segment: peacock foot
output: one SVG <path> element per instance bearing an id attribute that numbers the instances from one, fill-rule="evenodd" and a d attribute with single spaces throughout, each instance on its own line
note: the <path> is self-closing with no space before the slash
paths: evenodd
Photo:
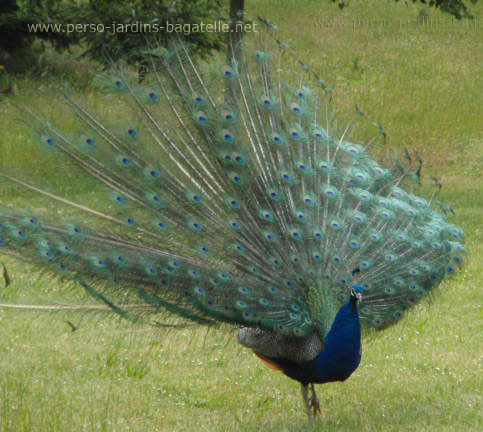
<path id="1" fill-rule="evenodd" d="M 301 390 L 309 420 L 314 419 L 316 415 L 321 414 L 320 403 L 315 391 L 315 387 L 313 383 L 306 385 L 302 384 Z M 308 394 L 310 389 L 310 395 Z"/>
<path id="2" fill-rule="evenodd" d="M 311 413 L 312 414 L 312 418 L 316 416 L 321 414 L 320 403 L 315 391 L 315 387 L 313 383 L 311 383 L 310 386 L 310 396 L 308 399 L 308 409 Z"/>

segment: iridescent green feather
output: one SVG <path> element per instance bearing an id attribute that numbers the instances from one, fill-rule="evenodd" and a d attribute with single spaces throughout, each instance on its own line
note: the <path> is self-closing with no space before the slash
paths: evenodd
<path id="1" fill-rule="evenodd" d="M 114 119 L 105 119 L 74 96 L 62 95 L 62 103 L 76 114 L 79 123 L 69 134 L 34 113 L 28 113 L 42 148 L 95 184 L 96 199 L 86 203 L 46 187 L 36 186 L 37 181 L 0 166 L 1 180 L 41 194 L 83 215 L 83 225 L 53 217 L 45 219 L 0 206 L 0 252 L 25 256 L 38 265 L 79 282 L 88 291 L 122 316 L 133 317 L 123 306 L 133 295 L 146 304 L 146 310 L 155 313 L 162 309 L 206 325 L 218 320 L 237 325 L 254 326 L 293 336 L 326 334 L 339 307 L 346 300 L 355 281 L 365 287 L 360 316 L 365 324 L 380 327 L 392 323 L 461 264 L 464 251 L 462 230 L 451 224 L 425 200 L 402 189 L 402 178 L 374 161 L 363 144 L 350 143 L 346 132 L 338 132 L 325 99 L 327 90 L 316 83 L 286 83 L 282 77 L 289 75 L 278 57 L 265 49 L 253 51 L 247 45 L 244 58 L 219 66 L 205 78 L 182 43 L 174 43 L 161 55 L 152 57 L 152 74 L 142 85 L 119 70 L 115 77 L 102 77 L 99 81 L 119 98 L 121 109 Z M 224 100 L 221 88 L 238 97 Z"/>

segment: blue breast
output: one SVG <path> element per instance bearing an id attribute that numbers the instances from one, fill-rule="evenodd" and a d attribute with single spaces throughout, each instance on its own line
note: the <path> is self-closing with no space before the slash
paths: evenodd
<path id="1" fill-rule="evenodd" d="M 361 330 L 355 297 L 350 299 L 347 303 L 342 306 L 335 318 L 330 330 L 324 340 L 324 347 L 318 356 L 311 361 L 300 364 L 289 362 L 282 364 L 283 372 L 290 377 L 304 384 L 311 383 L 322 383 L 336 381 L 344 381 L 353 373 L 360 363 L 361 357 Z"/>

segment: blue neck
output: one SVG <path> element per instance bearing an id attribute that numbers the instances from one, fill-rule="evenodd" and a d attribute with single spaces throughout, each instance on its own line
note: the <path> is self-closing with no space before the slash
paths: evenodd
<path id="1" fill-rule="evenodd" d="M 344 381 L 353 373 L 360 363 L 361 357 L 361 329 L 357 307 L 357 303 L 355 297 L 351 297 L 349 301 L 341 307 L 335 318 L 329 331 L 324 340 L 324 347 L 317 357 L 311 361 L 300 364 L 288 363 L 284 365 L 283 369 L 284 373 L 292 378 L 305 384 L 310 383 L 322 383 L 334 381 Z"/>

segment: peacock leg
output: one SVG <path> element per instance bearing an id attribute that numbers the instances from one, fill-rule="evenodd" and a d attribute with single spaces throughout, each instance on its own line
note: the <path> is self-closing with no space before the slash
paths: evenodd
<path id="1" fill-rule="evenodd" d="M 321 413 L 320 407 L 320 403 L 315 391 L 315 387 L 313 383 L 309 384 L 301 384 L 301 389 L 302 395 L 305 405 L 309 420 L 313 419 L 316 415 Z M 310 391 L 310 397 L 309 394 L 309 389 Z"/>
<path id="2" fill-rule="evenodd" d="M 308 414 L 309 420 L 313 418 L 313 414 L 310 407 L 309 396 L 308 397 L 309 385 L 307 384 L 301 384 L 301 389 L 302 395 L 307 413 Z"/>
<path id="3" fill-rule="evenodd" d="M 315 387 L 315 386 L 312 382 L 310 385 L 310 389 L 311 393 L 310 397 L 308 400 L 308 404 L 309 408 L 312 412 L 312 416 L 314 416 L 318 414 L 321 414 L 320 403 L 320 402 L 316 394 Z"/>

